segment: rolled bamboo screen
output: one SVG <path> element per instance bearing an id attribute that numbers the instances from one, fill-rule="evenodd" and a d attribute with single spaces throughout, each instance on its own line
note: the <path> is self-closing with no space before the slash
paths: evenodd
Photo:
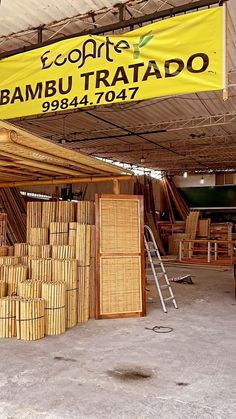
<path id="1" fill-rule="evenodd" d="M 34 299 L 20 299 L 16 301 L 16 321 L 17 339 L 29 341 L 36 340 L 43 338 L 45 334 L 45 300 L 38 298 Z"/>
<path id="2" fill-rule="evenodd" d="M 18 285 L 18 290 L 17 292 L 19 297 L 26 298 L 41 298 L 42 290 L 42 281 L 38 281 L 29 279 L 21 282 Z"/>
<path id="3" fill-rule="evenodd" d="M 42 283 L 42 297 L 45 301 L 45 335 L 57 335 L 61 334 L 65 332 L 65 324 L 66 326 L 65 318 L 66 296 L 65 297 L 66 291 L 66 287 L 65 283 L 59 282 L 54 283 Z"/>
<path id="4" fill-rule="evenodd" d="M 53 245 L 67 245 L 68 243 L 68 223 L 66 222 L 52 222 L 54 223 L 50 223 L 50 244 Z"/>

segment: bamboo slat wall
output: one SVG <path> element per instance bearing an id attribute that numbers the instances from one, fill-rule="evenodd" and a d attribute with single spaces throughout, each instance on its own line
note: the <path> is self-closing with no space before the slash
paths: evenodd
<path id="1" fill-rule="evenodd" d="M 67 202 L 32 202 L 27 204 L 27 241 L 15 243 L 13 248 L 5 247 L 0 255 L 0 314 L 3 313 L 0 323 L 0 337 L 16 337 L 23 340 L 33 340 L 41 338 L 45 335 L 57 335 L 74 326 L 85 321 L 94 316 L 95 295 L 94 286 L 95 235 L 94 226 L 85 223 L 94 222 L 94 203 L 86 202 L 75 203 Z"/>

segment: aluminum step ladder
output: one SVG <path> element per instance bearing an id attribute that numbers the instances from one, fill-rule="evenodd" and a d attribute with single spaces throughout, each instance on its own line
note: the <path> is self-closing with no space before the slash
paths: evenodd
<path id="1" fill-rule="evenodd" d="M 159 251 L 152 231 L 149 226 L 145 225 L 144 228 L 144 242 L 147 253 L 148 258 L 147 269 L 148 267 L 148 262 L 150 265 L 155 282 L 160 299 L 162 307 L 164 312 L 167 313 L 166 302 L 171 301 L 176 309 L 178 308 L 177 303 L 172 290 L 165 268 Z M 154 258 L 158 258 L 158 267 L 160 268 L 160 272 L 157 272 L 157 268 L 155 267 Z M 169 296 L 166 298 L 164 298 L 162 290 L 166 290 Z M 160 280 L 164 280 L 162 285 Z"/>

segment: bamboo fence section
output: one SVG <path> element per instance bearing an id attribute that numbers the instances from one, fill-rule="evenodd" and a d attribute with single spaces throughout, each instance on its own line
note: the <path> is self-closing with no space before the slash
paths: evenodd
<path id="1" fill-rule="evenodd" d="M 52 259 L 30 259 L 29 262 L 29 275 L 31 279 L 35 280 L 39 280 L 43 281 L 50 282 L 52 278 Z"/>
<path id="2" fill-rule="evenodd" d="M 4 265 L 0 267 L 0 271 L 1 279 L 5 281 L 7 285 L 7 294 L 8 296 L 12 296 L 17 295 L 17 291 L 18 283 L 24 281 L 27 277 L 27 273 L 28 269 L 27 266 L 23 265 Z"/>
<path id="3" fill-rule="evenodd" d="M 29 244 L 29 237 L 31 228 L 38 228 L 42 227 L 42 203 L 40 202 L 28 202 L 27 205 L 27 241 Z"/>
<path id="4" fill-rule="evenodd" d="M 21 282 L 18 285 L 17 293 L 19 297 L 24 298 L 31 298 L 29 299 L 36 298 L 41 298 L 42 290 L 42 281 L 38 281 L 29 279 Z"/>
<path id="5" fill-rule="evenodd" d="M 77 216 L 76 218 L 78 223 L 81 224 L 94 224 L 95 222 L 95 206 L 93 201 L 79 201 L 77 204 Z"/>
<path id="6" fill-rule="evenodd" d="M 16 323 L 17 339 L 29 341 L 37 340 L 43 338 L 45 334 L 45 300 L 38 298 L 33 299 L 29 298 L 30 299 L 20 299 L 16 301 Z"/>
<path id="7" fill-rule="evenodd" d="M 0 298 L 7 296 L 7 284 L 5 280 L 0 280 Z"/>
<path id="8" fill-rule="evenodd" d="M 35 228 L 30 228 L 29 237 L 29 244 L 32 245 L 47 245 L 48 243 L 48 230 L 47 228 L 43 228 L 33 227 Z"/>
<path id="9" fill-rule="evenodd" d="M 55 259 L 52 263 L 52 280 L 55 282 L 60 281 L 66 283 L 66 328 L 71 328 L 77 324 L 77 315 L 78 293 L 78 263 L 76 259 L 64 260 L 60 259 L 60 260 Z"/>
<path id="10" fill-rule="evenodd" d="M 19 257 L 24 256 L 28 256 L 28 244 L 26 243 L 15 243 L 14 246 L 14 255 Z"/>
<path id="11" fill-rule="evenodd" d="M 66 291 L 66 287 L 65 283 L 61 282 L 56 282 L 54 283 L 42 283 L 42 297 L 45 301 L 45 334 L 49 336 L 61 334 L 65 332 L 65 324 L 66 326 L 65 318 L 66 296 L 65 298 Z"/>
<path id="12" fill-rule="evenodd" d="M 74 259 L 75 257 L 75 246 L 65 245 L 52 245 L 52 258 L 55 259 Z"/>
<path id="13" fill-rule="evenodd" d="M 50 240 L 50 244 L 53 245 L 67 245 L 68 243 L 68 223 L 66 222 L 52 222 L 54 223 L 50 223 L 50 236 L 49 234 Z"/>
<path id="14" fill-rule="evenodd" d="M 0 299 L 0 338 L 11 338 L 16 336 L 16 302 L 18 299 L 18 297 L 4 297 Z"/>

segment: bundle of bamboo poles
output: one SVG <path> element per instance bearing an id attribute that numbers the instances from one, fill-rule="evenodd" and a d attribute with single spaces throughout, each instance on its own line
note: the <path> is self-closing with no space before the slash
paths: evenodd
<path id="1" fill-rule="evenodd" d="M 16 336 L 16 301 L 18 301 L 19 297 L 11 297 L 7 296 L 0 299 L 0 338 L 11 338 Z"/>
<path id="2" fill-rule="evenodd" d="M 8 246 L 0 246 L 0 256 L 7 256 L 8 254 Z"/>
<path id="3" fill-rule="evenodd" d="M 79 268 L 78 279 L 79 277 L 78 284 L 78 323 L 82 323 L 87 321 L 89 320 L 90 304 L 89 294 L 90 276 L 90 270 L 89 266 L 83 266 L 85 267 L 80 266 Z"/>
<path id="4" fill-rule="evenodd" d="M 0 265 L 15 265 L 19 263 L 20 259 L 18 256 L 1 256 L 0 259 Z"/>
<path id="5" fill-rule="evenodd" d="M 5 297 L 7 294 L 7 285 L 6 281 L 1 279 L 0 282 L 0 298 Z"/>
<path id="6" fill-rule="evenodd" d="M 29 259 L 29 275 L 31 279 L 35 280 L 39 280 L 43 281 L 50 282 L 52 277 L 52 259 L 35 259 L 31 258 L 33 259 Z"/>
<path id="7" fill-rule="evenodd" d="M 40 202 L 28 202 L 27 205 L 27 242 L 29 242 L 30 237 L 30 232 L 31 228 L 37 228 L 42 226 L 42 203 Z"/>
<path id="8" fill-rule="evenodd" d="M 60 280 L 66 284 L 66 328 L 71 328 L 77 324 L 77 314 L 78 292 L 78 263 L 76 259 L 61 260 L 54 259 L 52 263 L 52 280 L 56 282 Z"/>
<path id="9" fill-rule="evenodd" d="M 27 256 L 28 254 L 28 244 L 26 243 L 15 243 L 14 246 L 14 255 L 17 256 L 21 257 L 22 256 Z"/>
<path id="10" fill-rule="evenodd" d="M 57 335 L 61 334 L 65 332 L 65 316 L 66 296 L 65 298 L 66 290 L 66 286 L 64 282 L 47 283 L 43 282 L 42 285 L 42 297 L 45 301 L 45 335 Z"/>
<path id="11" fill-rule="evenodd" d="M 75 257 L 75 246 L 65 245 L 52 245 L 52 258 L 55 259 L 74 259 Z"/>
<path id="12" fill-rule="evenodd" d="M 29 299 L 36 298 L 41 298 L 42 288 L 42 281 L 38 281 L 29 279 L 19 283 L 18 286 L 17 293 L 19 297 L 26 298 L 31 298 Z"/>
<path id="13" fill-rule="evenodd" d="M 49 229 L 50 225 L 50 223 L 56 221 L 56 202 L 43 202 L 42 205 L 42 222 L 41 226 Z"/>
<path id="14" fill-rule="evenodd" d="M 78 222 L 70 222 L 69 225 L 69 230 L 68 243 L 69 245 L 74 246 L 76 245 L 77 223 Z"/>
<path id="15" fill-rule="evenodd" d="M 89 296 L 90 302 L 89 317 L 91 318 L 95 318 L 95 303 L 96 299 L 95 286 L 95 249 L 95 226 L 91 226 L 91 247 L 90 252 L 91 250 L 90 259 L 90 271 L 89 290 Z"/>
<path id="16" fill-rule="evenodd" d="M 30 228 L 29 237 L 29 244 L 32 245 L 44 245 L 48 244 L 48 230 L 47 228 L 33 227 L 35 228 Z"/>
<path id="17" fill-rule="evenodd" d="M 32 258 L 50 258 L 51 256 L 51 245 L 46 244 L 44 245 L 28 245 L 28 256 Z"/>
<path id="18" fill-rule="evenodd" d="M 7 255 L 10 256 L 14 256 L 14 246 L 8 246 L 8 251 Z"/>
<path id="19" fill-rule="evenodd" d="M 36 340 L 43 338 L 45 334 L 45 301 L 40 298 L 28 298 L 26 299 L 20 299 L 16 301 L 16 323 L 17 339 L 29 341 Z"/>
<path id="20" fill-rule="evenodd" d="M 50 223 L 50 244 L 53 245 L 67 245 L 68 243 L 68 223 L 66 222 L 52 222 L 54 223 Z"/>
<path id="21" fill-rule="evenodd" d="M 28 266 L 29 257 L 27 256 L 21 256 L 20 259 L 20 264 L 27 265 Z"/>
<path id="22" fill-rule="evenodd" d="M 76 259 L 78 259 L 79 265 L 80 266 L 88 266 L 90 265 L 91 245 L 91 238 L 92 226 L 90 225 L 85 225 L 77 224 L 76 245 Z"/>
<path id="23" fill-rule="evenodd" d="M 8 296 L 12 296 L 17 295 L 17 292 L 18 284 L 23 281 L 26 280 L 27 276 L 27 272 L 28 270 L 27 266 L 23 265 L 5 265 L 0 267 L 0 271 L 1 279 L 4 280 L 7 284 L 7 292 Z"/>
<path id="24" fill-rule="evenodd" d="M 66 223 L 72 222 L 76 220 L 76 203 L 74 202 L 63 201 L 60 201 L 56 202 L 56 213 L 55 220 L 58 222 L 68 222 Z"/>
<path id="25" fill-rule="evenodd" d="M 77 204 L 77 216 L 76 218 L 78 223 L 81 224 L 94 224 L 95 222 L 95 206 L 93 201 L 79 201 Z"/>

